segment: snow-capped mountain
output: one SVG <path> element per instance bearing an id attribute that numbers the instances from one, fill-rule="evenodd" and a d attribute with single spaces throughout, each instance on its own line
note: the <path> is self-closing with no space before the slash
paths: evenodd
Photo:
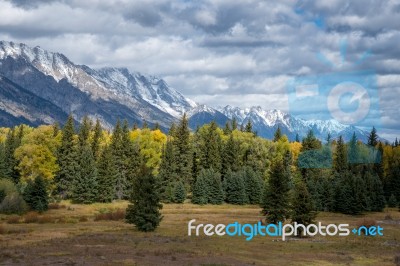
<path id="1" fill-rule="evenodd" d="M 85 114 L 92 118 L 98 118 L 106 127 L 111 128 L 118 118 L 126 118 L 131 123 L 135 122 L 140 124 L 145 120 L 151 123 L 159 123 L 163 128 L 167 127 L 185 112 L 196 107 L 196 103 L 186 98 L 178 92 L 168 86 L 164 80 L 151 76 L 146 76 L 139 73 L 132 73 L 123 68 L 105 68 L 96 70 L 84 65 L 76 65 L 62 54 L 49 52 L 37 47 L 32 48 L 24 44 L 0 41 L 0 75 L 35 95 L 44 99 L 61 108 L 64 113 L 72 113 L 78 122 Z M 34 118 L 30 118 L 31 125 L 39 123 Z"/>
<path id="2" fill-rule="evenodd" d="M 145 120 L 150 124 L 159 123 L 162 129 L 167 129 L 172 123 L 177 121 L 185 112 L 189 118 L 189 124 L 192 129 L 214 120 L 221 126 L 235 117 L 239 125 L 251 120 L 253 124 L 253 128 L 260 136 L 271 138 L 278 127 L 291 139 L 295 139 L 296 133 L 302 138 L 311 128 L 319 139 L 325 139 L 329 131 L 335 137 L 342 134 L 348 140 L 355 131 L 360 140 L 365 140 L 366 133 L 359 129 L 343 125 L 334 120 L 324 121 L 305 121 L 278 110 L 264 110 L 260 107 L 254 107 L 243 109 L 230 106 L 215 109 L 205 105 L 200 105 L 185 97 L 166 83 L 163 79 L 130 71 L 125 68 L 108 68 L 94 69 L 84 65 L 73 64 L 64 54 L 49 52 L 39 47 L 32 48 L 24 44 L 0 41 L 0 126 L 10 126 L 21 123 L 33 125 L 38 125 L 43 123 L 64 122 L 68 114 L 72 113 L 76 121 L 80 121 L 85 114 L 93 119 L 98 118 L 106 128 L 112 128 L 118 119 L 127 119 L 130 124 L 136 123 L 140 125 Z"/>
<path id="3" fill-rule="evenodd" d="M 305 136 L 309 130 L 313 130 L 316 137 L 322 140 L 327 138 L 328 134 L 329 132 L 333 139 L 341 135 L 347 140 L 349 140 L 354 132 L 355 132 L 359 140 L 366 141 L 368 133 L 360 129 L 354 127 L 341 124 L 334 120 L 305 120 L 293 116 L 289 114 L 276 109 L 270 110 L 263 110 L 260 106 L 256 106 L 249 108 L 242 109 L 237 107 L 233 107 L 228 105 L 228 106 L 217 108 L 219 111 L 230 119 L 235 118 L 239 124 L 245 125 L 250 119 L 253 125 L 253 128 L 261 137 L 272 138 L 278 127 L 293 141 L 296 137 L 296 133 L 301 138 Z"/>

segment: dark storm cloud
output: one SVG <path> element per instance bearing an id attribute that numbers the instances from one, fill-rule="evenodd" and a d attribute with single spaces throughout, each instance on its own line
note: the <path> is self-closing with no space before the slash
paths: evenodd
<path id="1" fill-rule="evenodd" d="M 300 0 L 265 1 L 253 0 L 234 1 L 228 0 L 175 1 L 159 0 L 85 0 L 43 0 L 18 0 L 8 1 L 0 0 L 0 39 L 24 42 L 32 46 L 39 45 L 43 48 L 64 53 L 76 63 L 95 67 L 108 66 L 125 66 L 132 70 L 165 77 L 169 84 L 196 101 L 212 105 L 238 105 L 244 107 L 253 105 L 288 110 L 285 85 L 289 79 L 302 76 L 370 69 L 375 71 L 381 93 L 382 116 L 387 127 L 400 129 L 400 125 L 394 122 L 400 107 L 398 102 L 400 91 L 400 50 L 397 45 L 400 41 L 400 4 L 393 1 L 355 0 L 338 0 L 322 1 Z M 370 54 L 360 62 L 366 52 Z"/>
<path id="2" fill-rule="evenodd" d="M 9 2 L 12 2 L 15 6 L 25 8 L 37 8 L 41 5 L 50 3 L 55 2 L 59 2 L 63 0 L 12 0 Z"/>

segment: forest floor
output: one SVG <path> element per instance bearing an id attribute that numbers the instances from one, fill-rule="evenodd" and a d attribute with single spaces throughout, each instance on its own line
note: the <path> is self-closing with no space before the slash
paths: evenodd
<path id="1" fill-rule="evenodd" d="M 66 202 L 62 202 L 58 209 L 52 209 L 42 215 L 32 214 L 19 217 L 15 216 L 0 215 L 0 265 L 393 265 L 400 264 L 400 213 L 395 209 L 388 209 L 380 213 L 370 213 L 360 216 L 352 216 L 323 212 L 318 214 L 317 220 L 325 224 L 349 223 L 350 227 L 360 225 L 365 219 L 376 221 L 384 230 L 384 236 L 371 237 L 350 235 L 346 237 L 332 236 L 319 236 L 304 238 L 292 237 L 283 242 L 280 237 L 257 236 L 246 242 L 245 237 L 213 236 L 188 236 L 188 222 L 192 219 L 196 219 L 196 224 L 202 223 L 225 224 L 237 221 L 241 223 L 256 223 L 261 219 L 259 206 L 237 206 L 224 204 L 219 206 L 201 206 L 189 204 L 165 204 L 162 213 L 164 217 L 159 228 L 154 233 L 139 233 L 133 225 L 127 224 L 122 220 L 99 220 L 102 214 L 112 211 L 116 212 L 114 219 L 122 219 L 117 210 L 124 210 L 128 202 L 118 202 L 107 204 L 77 205 Z"/>

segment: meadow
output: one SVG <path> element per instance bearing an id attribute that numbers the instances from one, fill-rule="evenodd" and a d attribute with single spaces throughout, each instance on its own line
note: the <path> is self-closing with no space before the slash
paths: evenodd
<path id="1" fill-rule="evenodd" d="M 162 213 L 164 217 L 159 228 L 155 232 L 143 233 L 136 230 L 133 225 L 124 223 L 124 211 L 128 202 L 122 201 L 105 204 L 78 205 L 65 201 L 58 204 L 50 205 L 51 209 L 43 214 L 29 213 L 22 216 L 10 215 L 0 215 L 0 265 L 159 265 L 396 265 L 400 265 L 400 212 L 396 209 L 387 209 L 383 212 L 372 213 L 356 216 L 324 212 L 319 213 L 316 220 L 324 224 L 333 223 L 349 223 L 352 227 L 373 221 L 384 228 L 384 236 L 377 237 L 355 236 L 351 234 L 347 237 L 330 236 L 324 237 L 320 236 L 301 238 L 291 236 L 286 242 L 277 237 L 264 237 L 258 236 L 247 242 L 244 237 L 212 236 L 187 236 L 187 222 L 196 218 L 196 224 L 201 223 L 225 224 L 236 221 L 243 223 L 256 223 L 261 219 L 259 206 L 250 205 L 238 206 L 226 204 L 221 205 L 165 204 Z"/>

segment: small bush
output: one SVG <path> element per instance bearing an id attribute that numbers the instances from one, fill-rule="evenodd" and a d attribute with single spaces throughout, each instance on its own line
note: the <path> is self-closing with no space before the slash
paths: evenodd
<path id="1" fill-rule="evenodd" d="M 0 190 L 4 192 L 5 196 L 10 195 L 8 194 L 16 193 L 18 191 L 16 186 L 10 179 L 2 178 L 0 180 Z"/>
<path id="2" fill-rule="evenodd" d="M 88 220 L 89 219 L 85 216 L 83 216 L 79 218 L 79 222 L 87 222 Z"/>
<path id="3" fill-rule="evenodd" d="M 365 226 L 367 228 L 374 226 L 378 225 L 377 224 L 376 220 L 372 219 L 364 219 L 359 221 L 358 220 L 357 225 L 358 227 Z"/>
<path id="4" fill-rule="evenodd" d="M 24 217 L 24 222 L 27 223 L 37 223 L 39 220 L 39 216 L 37 212 L 31 212 L 27 213 Z"/>
<path id="5" fill-rule="evenodd" d="M 16 215 L 11 215 L 13 216 L 9 216 L 7 219 L 7 223 L 10 224 L 16 224 L 20 222 L 20 216 Z"/>
<path id="6" fill-rule="evenodd" d="M 27 205 L 22 197 L 18 193 L 14 192 L 15 193 L 8 194 L 1 203 L 0 206 L 0 213 L 9 214 L 22 214 L 26 212 L 28 208 Z"/>
<path id="7" fill-rule="evenodd" d="M 38 217 L 38 221 L 36 221 L 40 224 L 55 223 L 55 218 L 51 217 L 53 216 L 45 215 L 41 215 L 43 216 Z"/>
<path id="8" fill-rule="evenodd" d="M 385 215 L 384 220 L 393 220 L 392 216 L 390 214 L 386 214 L 388 215 Z"/>
<path id="9" fill-rule="evenodd" d="M 94 220 L 97 221 L 105 220 L 116 221 L 125 219 L 126 212 L 125 211 L 125 210 L 118 209 L 114 211 L 104 212 L 106 213 L 100 213 L 96 215 L 95 216 Z"/>

